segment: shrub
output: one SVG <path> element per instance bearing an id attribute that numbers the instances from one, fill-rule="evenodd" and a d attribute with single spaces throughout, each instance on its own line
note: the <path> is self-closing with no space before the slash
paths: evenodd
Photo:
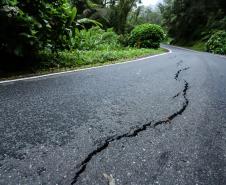
<path id="1" fill-rule="evenodd" d="M 125 47 L 129 46 L 129 43 L 130 35 L 128 34 L 121 35 L 123 34 L 119 35 L 118 39 L 121 45 Z"/>
<path id="2" fill-rule="evenodd" d="M 221 54 L 226 54 L 226 32 L 224 31 L 217 31 L 217 32 L 213 34 L 207 42 L 206 45 L 207 51 L 212 53 Z"/>
<path id="3" fill-rule="evenodd" d="M 133 30 L 132 30 L 129 41 L 129 45 L 133 47 L 144 48 L 158 48 L 160 47 L 160 43 L 164 38 L 164 33 L 163 29 L 159 26 L 154 24 L 144 24 L 136 26 Z"/>
<path id="4" fill-rule="evenodd" d="M 99 27 L 92 27 L 92 28 L 88 30 L 84 30 L 86 29 L 80 31 L 80 34 L 77 34 L 76 38 L 78 46 L 74 46 L 80 50 L 96 50 L 115 49 L 120 47 L 120 44 L 118 40 L 118 35 L 111 29 L 103 30 Z"/>

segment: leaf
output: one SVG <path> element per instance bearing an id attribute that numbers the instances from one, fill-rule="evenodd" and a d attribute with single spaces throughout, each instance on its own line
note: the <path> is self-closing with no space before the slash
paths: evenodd
<path id="1" fill-rule="evenodd" d="M 26 38 L 30 38 L 34 37 L 34 36 L 27 33 L 21 33 L 18 35 L 22 36 Z"/>
<path id="2" fill-rule="evenodd" d="M 73 22 L 77 14 L 77 10 L 75 6 L 72 10 L 71 15 L 71 22 Z"/>
<path id="3" fill-rule="evenodd" d="M 86 18 L 82 18 L 82 19 L 77 20 L 77 23 L 82 24 L 87 23 L 91 23 L 97 26 L 98 26 L 102 27 L 103 25 L 97 21 L 90 19 Z"/>
<path id="4" fill-rule="evenodd" d="M 48 24 L 50 23 L 46 24 L 46 27 L 50 29 L 52 28 L 50 24 Z"/>
<path id="5" fill-rule="evenodd" d="M 22 47 L 20 44 L 19 46 L 17 46 L 14 50 L 14 54 L 17 56 L 23 56 Z"/>
<path id="6" fill-rule="evenodd" d="M 43 22 L 46 24 L 50 23 L 47 21 L 49 20 L 44 19 L 43 18 Z"/>

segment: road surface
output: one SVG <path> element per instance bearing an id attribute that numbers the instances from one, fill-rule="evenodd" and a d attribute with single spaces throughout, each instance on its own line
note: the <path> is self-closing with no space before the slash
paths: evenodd
<path id="1" fill-rule="evenodd" d="M 167 185 L 222 185 L 226 184 L 226 58 L 211 54 L 191 51 L 167 46 L 173 52 L 164 55 L 129 63 L 46 77 L 5 83 L 0 84 L 0 185 L 57 185 L 65 184 L 86 185 L 150 185 L 154 184 Z"/>

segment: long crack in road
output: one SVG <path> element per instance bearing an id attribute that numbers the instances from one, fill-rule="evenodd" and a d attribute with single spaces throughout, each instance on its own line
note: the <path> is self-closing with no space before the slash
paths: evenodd
<path id="1" fill-rule="evenodd" d="M 128 138 L 135 137 L 142 132 L 147 130 L 148 129 L 153 129 L 158 126 L 164 124 L 168 124 L 172 122 L 176 117 L 183 114 L 189 104 L 189 100 L 187 97 L 187 92 L 189 88 L 189 84 L 185 79 L 181 79 L 180 76 L 182 72 L 186 71 L 190 68 L 188 67 L 184 67 L 186 68 L 179 69 L 174 76 L 174 79 L 179 82 L 183 82 L 184 86 L 184 87 L 181 92 L 179 92 L 172 98 L 176 98 L 182 94 L 184 102 L 183 103 L 181 108 L 177 111 L 165 118 L 161 120 L 154 123 L 150 121 L 124 134 L 110 137 L 103 141 L 99 143 L 99 145 L 96 149 L 89 153 L 86 157 L 76 168 L 78 169 L 74 176 L 73 180 L 70 185 L 75 185 L 79 178 L 85 171 L 90 161 L 97 155 L 104 151 L 109 145 L 109 144 L 114 142 L 119 141 L 124 138 Z M 181 61 L 177 63 L 178 68 L 183 62 L 184 61 L 182 61 Z"/>

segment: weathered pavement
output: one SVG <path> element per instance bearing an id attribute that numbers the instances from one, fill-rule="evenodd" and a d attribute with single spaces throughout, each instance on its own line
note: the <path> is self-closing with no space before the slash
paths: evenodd
<path id="1" fill-rule="evenodd" d="M 147 185 L 156 184 L 165 185 L 186 184 L 221 185 L 226 184 L 226 58 L 204 53 L 194 52 L 168 46 L 173 53 L 158 57 L 130 63 L 42 78 L 9 83 L 0 84 L 0 185 L 52 184 L 105 185 Z"/>

